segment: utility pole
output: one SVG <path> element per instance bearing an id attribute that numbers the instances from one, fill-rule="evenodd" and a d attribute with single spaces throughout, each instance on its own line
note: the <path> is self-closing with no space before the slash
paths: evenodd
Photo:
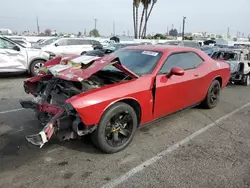
<path id="1" fill-rule="evenodd" d="M 113 35 L 115 36 L 116 35 L 115 32 L 115 22 L 113 22 Z"/>
<path id="2" fill-rule="evenodd" d="M 227 33 L 227 38 L 231 37 L 230 36 L 230 28 L 228 28 Z"/>
<path id="3" fill-rule="evenodd" d="M 95 31 L 97 27 L 97 19 L 96 18 L 94 19 L 95 25 Z"/>
<path id="4" fill-rule="evenodd" d="M 38 36 L 40 33 L 40 29 L 39 25 L 38 16 L 36 18 L 37 31 Z"/>
<path id="5" fill-rule="evenodd" d="M 183 16 L 183 21 L 182 34 L 182 40 L 184 40 L 185 30 L 185 22 L 186 18 L 187 17 Z"/>
<path id="6" fill-rule="evenodd" d="M 167 26 L 167 37 L 169 34 L 169 28 Z"/>

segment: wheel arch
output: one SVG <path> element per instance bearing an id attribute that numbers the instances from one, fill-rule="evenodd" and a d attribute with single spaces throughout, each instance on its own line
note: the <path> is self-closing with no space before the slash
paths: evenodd
<path id="1" fill-rule="evenodd" d="M 222 77 L 220 76 L 218 76 L 213 79 L 219 81 L 221 88 L 223 87 Z"/>
<path id="2" fill-rule="evenodd" d="M 31 73 L 31 67 L 32 63 L 38 60 L 45 61 L 43 62 L 49 61 L 47 59 L 43 58 L 36 58 L 32 59 L 29 63 L 28 68 L 28 73 Z"/>
<path id="3" fill-rule="evenodd" d="M 102 117 L 108 109 L 109 109 L 114 105 L 120 102 L 123 103 L 130 105 L 135 111 L 135 112 L 137 116 L 138 125 L 138 127 L 141 121 L 142 113 L 142 112 L 140 103 L 134 98 L 125 98 L 121 99 L 114 101 L 105 108 L 101 116 Z"/>

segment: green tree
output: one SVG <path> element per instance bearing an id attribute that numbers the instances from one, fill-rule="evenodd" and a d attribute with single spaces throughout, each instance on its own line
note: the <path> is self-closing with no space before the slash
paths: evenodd
<path id="1" fill-rule="evenodd" d="M 82 35 L 82 32 L 79 31 L 77 35 L 79 37 L 83 36 Z"/>
<path id="2" fill-rule="evenodd" d="M 96 29 L 94 29 L 90 31 L 89 34 L 91 36 L 96 37 L 100 37 L 99 31 Z"/>
<path id="3" fill-rule="evenodd" d="M 133 0 L 133 16 L 134 28 L 134 32 L 135 38 L 145 38 L 147 35 L 147 24 L 151 14 L 154 7 L 157 2 L 157 0 Z M 139 26 L 138 20 L 139 18 L 138 13 L 139 15 L 138 10 L 141 3 L 143 6 L 140 19 L 140 24 Z M 150 6 L 150 10 L 149 8 Z"/>

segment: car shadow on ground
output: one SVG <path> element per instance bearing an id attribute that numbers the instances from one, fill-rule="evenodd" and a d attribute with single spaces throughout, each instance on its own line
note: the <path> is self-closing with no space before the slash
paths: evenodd
<path id="1" fill-rule="evenodd" d="M 32 77 L 27 73 L 0 73 L 0 80 L 3 79 L 8 79 L 6 78 L 10 79 L 25 78 L 27 78 Z"/>
<path id="2" fill-rule="evenodd" d="M 84 153 L 99 154 L 104 154 L 92 145 L 90 137 L 86 136 L 80 139 L 67 141 L 61 141 L 54 136 L 50 141 L 50 142 L 45 144 L 41 149 L 39 146 L 35 146 L 28 142 L 25 137 L 28 135 L 33 134 L 39 133 L 41 131 L 42 127 L 37 120 L 28 120 L 24 122 L 20 121 L 20 125 L 15 125 L 19 121 L 13 121 L 8 118 L 7 123 L 10 126 L 14 128 L 9 131 L 6 131 L 3 133 L 0 132 L 0 167 L 1 171 L 9 169 L 17 168 L 25 164 L 27 164 L 35 160 L 45 157 L 47 153 L 51 150 L 56 148 L 73 150 Z M 0 121 L 0 126 L 4 126 L 6 121 Z M 24 126 L 20 126 L 22 124 Z"/>

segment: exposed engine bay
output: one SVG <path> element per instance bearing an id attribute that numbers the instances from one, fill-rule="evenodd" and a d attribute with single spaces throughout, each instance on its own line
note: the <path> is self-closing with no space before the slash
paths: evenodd
<path id="1" fill-rule="evenodd" d="M 107 85 L 113 84 L 130 79 L 130 77 L 125 75 L 121 72 L 113 71 L 114 72 L 104 71 L 98 71 L 100 72 L 96 73 L 86 80 L 79 82 L 65 80 L 58 78 L 54 77 L 51 79 L 47 80 L 43 80 L 37 83 L 36 90 L 34 94 L 34 96 L 39 97 L 41 101 L 39 102 L 46 102 L 50 104 L 59 105 L 63 105 L 66 99 L 73 97 L 73 96 L 81 93 L 84 92 Z"/>

